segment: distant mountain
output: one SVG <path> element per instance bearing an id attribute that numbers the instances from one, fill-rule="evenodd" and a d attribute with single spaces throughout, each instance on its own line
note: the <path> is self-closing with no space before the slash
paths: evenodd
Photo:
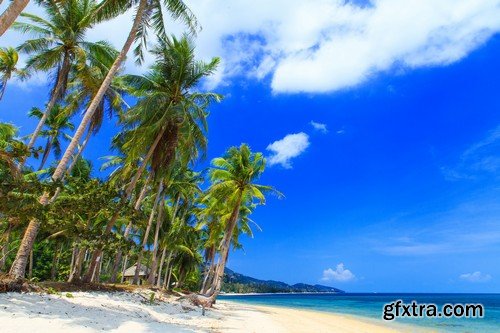
<path id="1" fill-rule="evenodd" d="M 323 293 L 327 292 L 336 293 L 345 293 L 341 290 L 336 288 L 315 284 L 317 285 L 312 285 L 301 283 L 290 285 L 283 282 L 270 280 L 261 280 L 241 274 L 235 272 L 227 268 L 225 270 L 224 282 L 222 288 L 222 292 L 235 293 L 293 293 L 291 292 L 300 293 Z"/>

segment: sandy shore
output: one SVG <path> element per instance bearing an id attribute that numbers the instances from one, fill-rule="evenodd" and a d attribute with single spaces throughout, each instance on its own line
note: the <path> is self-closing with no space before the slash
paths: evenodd
<path id="1" fill-rule="evenodd" d="M 216 309 L 206 311 L 206 315 L 202 316 L 202 310 L 187 303 L 178 302 L 173 296 L 150 305 L 149 298 L 151 292 L 133 293 L 77 292 L 69 294 L 52 295 L 31 293 L 27 294 L 12 293 L 0 294 L 0 311 L 1 333 L 22 333 L 26 332 L 57 333 L 132 332 L 136 333 L 149 332 L 254 332 L 265 333 L 298 332 L 303 333 L 312 332 L 367 333 L 412 332 L 423 331 L 407 326 L 389 326 L 354 317 L 325 313 L 282 308 L 244 305 L 238 303 L 223 301 L 217 302 Z"/>

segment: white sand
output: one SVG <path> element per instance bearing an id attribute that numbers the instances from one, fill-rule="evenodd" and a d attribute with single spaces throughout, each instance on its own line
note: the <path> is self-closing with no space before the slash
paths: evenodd
<path id="1" fill-rule="evenodd" d="M 141 293 L 129 293 L 81 292 L 71 293 L 73 298 L 66 297 L 64 293 L 58 295 L 9 293 L 0 295 L 0 333 L 56 333 L 131 332 L 135 333 L 148 332 L 250 332 L 269 333 L 294 332 L 301 333 L 314 332 L 365 333 L 415 332 L 423 330 L 407 326 L 384 325 L 380 323 L 349 316 L 291 309 L 243 305 L 238 303 L 219 301 L 214 310 L 207 310 L 206 315 L 202 316 L 201 310 L 186 303 L 178 303 L 174 296 L 152 305 L 148 303 L 150 291 L 145 291 Z"/>

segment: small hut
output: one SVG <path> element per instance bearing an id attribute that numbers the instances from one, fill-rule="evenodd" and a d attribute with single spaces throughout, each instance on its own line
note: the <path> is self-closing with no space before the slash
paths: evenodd
<path id="1" fill-rule="evenodd" d="M 134 265 L 126 269 L 123 275 L 123 279 L 124 283 L 133 284 L 133 282 L 136 270 L 137 264 Z M 147 279 L 147 278 L 150 272 L 150 269 L 146 266 L 141 264 L 139 272 L 139 285 L 141 285 L 148 280 Z"/>

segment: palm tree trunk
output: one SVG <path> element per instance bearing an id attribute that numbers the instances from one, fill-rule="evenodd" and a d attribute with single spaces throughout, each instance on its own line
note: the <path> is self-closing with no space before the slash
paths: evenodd
<path id="1" fill-rule="evenodd" d="M 141 246 L 141 248 L 138 255 L 138 259 L 137 263 L 134 277 L 133 282 L 133 284 L 137 284 L 139 280 L 139 274 L 141 267 L 141 262 L 143 255 L 145 246 L 147 245 L 147 242 L 149 234 L 154 218 L 156 210 L 157 207 L 160 200 L 161 194 L 163 190 L 163 184 L 161 181 L 158 186 L 158 190 L 153 205 L 145 232 L 143 236 L 143 240 Z"/>
<path id="2" fill-rule="evenodd" d="M 160 263 L 157 275 L 156 287 L 159 288 L 161 287 L 161 275 L 162 271 L 166 256 L 167 249 L 165 246 L 163 250 L 161 256 Z"/>
<path id="3" fill-rule="evenodd" d="M 127 268 L 128 256 L 129 255 L 126 255 L 123 262 L 122 270 L 121 283 L 125 282 L 124 281 L 124 275 Z"/>
<path id="4" fill-rule="evenodd" d="M 13 0 L 9 6 L 2 14 L 0 17 L 0 36 L 2 36 L 7 30 L 15 21 L 20 14 L 28 4 L 30 0 Z"/>
<path id="5" fill-rule="evenodd" d="M 6 263 L 10 245 L 10 238 L 12 226 L 9 221 L 8 223 L 7 230 L 6 229 L 5 236 L 5 242 L 2 247 L 2 254 L 1 252 L 2 257 L 0 260 L 0 271 L 5 271 L 6 269 Z"/>
<path id="6" fill-rule="evenodd" d="M 204 280 L 202 284 L 202 286 L 200 290 L 200 293 L 204 294 L 206 291 L 207 287 L 207 283 L 210 277 L 215 269 L 215 253 L 216 249 L 214 245 L 210 246 L 208 255 L 206 260 L 207 264 L 210 263 L 209 267 L 206 270 Z"/>
<path id="7" fill-rule="evenodd" d="M 59 254 L 61 250 L 62 244 L 63 243 L 60 243 L 56 245 L 56 247 L 52 263 L 51 272 L 51 281 L 55 281 L 57 272 L 57 265 L 59 258 Z"/>
<path id="8" fill-rule="evenodd" d="M 154 240 L 153 246 L 152 261 L 150 274 L 148 279 L 150 284 L 153 285 L 155 284 L 155 278 L 158 262 L 157 254 L 158 252 L 158 241 L 160 229 L 163 221 L 163 220 L 164 203 L 162 199 L 160 203 L 159 202 L 158 215 L 156 225 Z"/>
<path id="9" fill-rule="evenodd" d="M 218 262 L 216 262 L 214 261 L 208 275 L 207 283 L 206 283 L 202 292 L 203 296 L 204 295 L 208 294 L 208 292 L 212 287 L 215 283 L 216 277 L 216 271 L 220 264 L 220 258 Z"/>
<path id="10" fill-rule="evenodd" d="M 100 277 L 102 269 L 102 265 L 104 260 L 104 253 L 103 253 L 99 260 L 98 270 L 94 271 L 94 275 L 91 280 L 91 282 L 94 282 L 99 283 L 100 281 Z"/>
<path id="11" fill-rule="evenodd" d="M 9 81 L 5 80 L 2 83 L 2 87 L 0 91 L 0 100 L 2 99 L 6 89 L 7 83 Z"/>
<path id="12" fill-rule="evenodd" d="M 216 270 L 214 282 L 211 288 L 209 289 L 208 294 L 214 301 L 220 291 L 224 274 L 225 266 L 227 261 L 232 238 L 235 226 L 236 226 L 239 214 L 242 198 L 242 193 L 240 190 L 236 204 L 232 211 L 231 216 L 225 230 L 224 236 L 221 243 L 220 250 L 221 259 L 219 265 Z"/>
<path id="13" fill-rule="evenodd" d="M 31 279 L 33 275 L 33 269 L 34 259 L 33 250 L 31 250 L 29 258 L 29 263 L 28 278 Z"/>
<path id="14" fill-rule="evenodd" d="M 166 290 L 170 290 L 170 285 L 173 268 L 173 266 L 170 262 L 169 266 L 171 266 L 168 269 L 168 276 L 166 280 Z"/>
<path id="15" fill-rule="evenodd" d="M 36 236 L 40 227 L 40 223 L 37 219 L 32 219 L 29 223 L 22 240 L 14 261 L 9 272 L 9 276 L 15 279 L 20 279 L 24 278 L 25 274 L 26 267 L 28 260 L 30 254 L 33 247 Z"/>
<path id="16" fill-rule="evenodd" d="M 91 136 L 92 132 L 89 130 L 81 145 L 77 151 L 77 153 L 73 155 L 73 159 L 65 174 L 66 175 L 70 175 L 77 162 L 83 151 L 86 147 Z"/>
<path id="17" fill-rule="evenodd" d="M 139 209 L 141 204 L 144 199 L 145 195 L 146 195 L 149 183 L 152 177 L 152 174 L 150 173 L 144 184 L 142 189 L 136 202 L 134 208 L 137 212 Z M 111 283 L 115 283 L 117 278 L 118 271 L 122 256 L 122 251 L 119 249 L 116 254 L 113 269 L 110 280 Z M 124 237 L 126 240 L 132 228 L 132 220 L 130 220 L 125 230 L 124 235 Z"/>
<path id="18" fill-rule="evenodd" d="M 168 288 L 167 281 L 169 269 L 170 264 L 173 253 L 174 252 L 170 252 L 166 261 L 167 265 L 166 266 L 165 273 L 163 281 L 163 288 L 164 290 L 167 286 Z"/>
<path id="19" fill-rule="evenodd" d="M 140 0 L 131 30 L 120 53 L 116 59 L 102 83 L 98 91 L 92 100 L 77 130 L 59 163 L 52 177 L 53 180 L 59 180 L 63 175 L 65 171 L 73 152 L 81 139 L 98 106 L 99 106 L 114 77 L 120 68 L 136 37 L 137 32 L 141 25 L 148 2 L 147 0 Z"/>
<path id="20" fill-rule="evenodd" d="M 33 133 L 27 146 L 28 150 L 34 146 L 36 140 L 40 134 L 45 123 L 50 113 L 61 96 L 64 83 L 67 79 L 68 75 L 71 68 L 70 58 L 69 54 L 65 54 L 61 68 L 58 73 L 58 79 L 54 88 L 51 94 L 51 97 L 48 104 Z M 21 162 L 21 167 L 25 164 L 26 158 Z"/>
<path id="21" fill-rule="evenodd" d="M 38 169 L 38 171 L 42 170 L 46 162 L 50 152 L 53 144 L 54 138 L 50 138 L 47 142 L 42 159 L 41 163 Z"/>
<path id="22" fill-rule="evenodd" d="M 73 270 L 73 266 L 74 268 L 75 261 L 78 251 L 78 249 L 76 245 L 73 247 L 72 254 L 70 264 L 69 272 L 71 273 Z"/>
<path id="23" fill-rule="evenodd" d="M 77 251 L 73 267 L 70 273 L 68 280 L 69 283 L 74 282 L 80 279 L 81 272 L 81 268 L 85 257 L 85 249 L 80 247 L 81 248 L 77 248 Z"/>
<path id="24" fill-rule="evenodd" d="M 164 133 L 166 129 L 164 127 L 160 132 L 155 139 L 155 140 L 148 150 L 148 152 L 144 158 L 141 165 L 137 171 L 134 177 L 125 192 L 128 200 L 132 193 L 132 192 L 141 176 L 145 169 L 155 149 Z"/>
<path id="25" fill-rule="evenodd" d="M 100 249 L 95 249 L 92 254 L 87 272 L 83 278 L 83 282 L 88 283 L 93 282 L 95 277 L 95 273 L 99 266 L 103 253 L 104 252 Z"/>

